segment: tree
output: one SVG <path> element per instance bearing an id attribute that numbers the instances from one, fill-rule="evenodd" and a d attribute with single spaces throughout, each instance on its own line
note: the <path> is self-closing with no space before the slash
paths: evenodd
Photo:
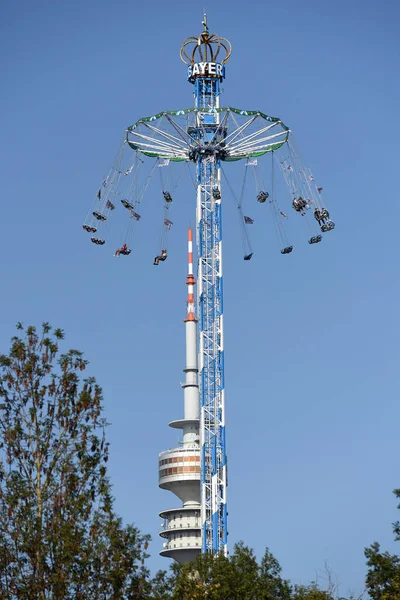
<path id="1" fill-rule="evenodd" d="M 369 547 L 365 549 L 365 555 L 367 559 L 368 570 L 366 580 L 366 584 L 369 595 L 374 600 L 400 600 L 400 557 L 396 555 L 392 555 L 387 552 L 381 552 L 379 544 L 376 542 Z M 398 521 L 393 524 L 393 529 L 395 536 L 395 541 L 400 541 L 400 525 Z M 400 499 L 400 489 L 395 489 L 394 493 L 397 498 Z"/>
<path id="2" fill-rule="evenodd" d="M 230 561 L 223 555 L 215 556 L 211 554 L 199 554 L 194 562 L 185 564 L 176 569 L 176 578 L 173 596 L 173 600 L 230 600 L 236 598 L 231 594 L 234 587 L 234 578 L 232 572 Z"/>
<path id="3" fill-rule="evenodd" d="M 233 598 L 243 600 L 258 600 L 259 596 L 259 567 L 253 550 L 246 546 L 242 542 L 235 544 L 230 559 L 232 574 L 233 578 L 232 585 Z"/>
<path id="4" fill-rule="evenodd" d="M 400 541 L 400 522 L 398 521 L 396 521 L 393 525 L 393 529 L 395 536 L 395 541 Z M 395 489 L 393 493 L 394 493 L 397 499 L 400 499 L 400 489 Z M 400 509 L 400 504 L 399 505 L 398 503 L 397 508 Z"/>
<path id="5" fill-rule="evenodd" d="M 0 355 L 0 600 L 43 600 L 54 597 L 58 600 L 92 598 L 98 600 L 144 597 L 147 575 L 144 564 L 147 539 L 133 526 L 125 527 L 113 511 L 113 500 L 107 475 L 108 445 L 105 436 L 106 423 L 102 413 L 102 392 L 94 378 L 81 378 L 88 364 L 80 351 L 72 350 L 60 355 L 59 344 L 64 337 L 63 331 L 44 323 L 40 335 L 34 327 L 25 328 L 18 323 L 19 335 L 12 338 L 9 354 Z"/>
<path id="6" fill-rule="evenodd" d="M 375 543 L 365 550 L 365 555 L 367 559 L 368 570 L 366 580 L 367 589 L 370 596 L 373 600 L 400 600 L 400 559 L 397 555 L 392 555 L 387 552 L 381 552 L 379 543 Z"/>
<path id="7" fill-rule="evenodd" d="M 262 559 L 260 569 L 260 577 L 261 589 L 260 600 L 290 600 L 291 596 L 291 587 L 288 580 L 283 580 L 280 574 L 282 570 L 278 560 L 273 555 L 267 547 Z"/>
<path id="8" fill-rule="evenodd" d="M 172 576 L 168 578 L 166 572 L 159 572 L 156 577 L 157 581 L 153 581 L 153 598 L 159 600 L 291 600 L 291 588 L 289 583 L 281 578 L 280 574 L 281 568 L 279 563 L 267 549 L 259 566 L 253 550 L 240 542 L 235 545 L 229 558 L 222 555 L 200 554 L 193 563 L 189 563 L 181 566 L 173 565 Z M 168 588 L 173 590 L 172 594 L 168 593 Z"/>
<path id="9" fill-rule="evenodd" d="M 176 573 L 179 569 L 179 566 L 175 563 L 171 565 L 171 572 L 169 573 L 165 570 L 159 570 L 154 577 L 151 582 L 151 598 L 154 600 L 172 600 L 176 581 Z"/>

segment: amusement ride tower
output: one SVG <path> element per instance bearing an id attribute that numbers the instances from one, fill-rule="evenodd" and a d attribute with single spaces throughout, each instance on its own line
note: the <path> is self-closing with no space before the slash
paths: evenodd
<path id="1" fill-rule="evenodd" d="M 307 211 L 311 209 L 322 234 L 331 231 L 335 226 L 321 202 L 323 187 L 318 187 L 309 168 L 304 166 L 294 146 L 289 141 L 290 130 L 279 118 L 268 116 L 260 111 L 220 106 L 221 84 L 225 77 L 226 64 L 231 56 L 231 45 L 228 40 L 210 32 L 204 15 L 203 30 L 198 37 L 188 37 L 181 46 L 180 57 L 188 66 L 187 78 L 194 90 L 194 106 L 188 109 L 168 110 L 140 119 L 126 130 L 126 138 L 116 161 L 98 189 L 90 223 L 83 224 L 84 230 L 97 236 L 116 207 L 117 196 L 131 217 L 124 244 L 114 252 L 117 257 L 130 255 L 129 236 L 141 217 L 138 210 L 155 167 L 163 167 L 179 162 L 195 165 L 197 277 L 197 312 L 195 316 L 192 232 L 189 230 L 189 260 L 187 316 L 185 320 L 186 338 L 186 358 L 184 390 L 184 418 L 170 423 L 171 427 L 184 431 L 181 446 L 159 454 L 159 485 L 179 497 L 184 506 L 160 512 L 164 520 L 161 536 L 165 539 L 162 554 L 182 563 L 192 559 L 200 552 L 227 554 L 227 468 L 225 422 L 224 336 L 222 248 L 222 203 L 221 174 L 224 163 L 244 159 L 255 177 L 257 202 L 269 206 L 281 246 L 280 254 L 289 255 L 294 248 L 288 242 L 283 223 L 289 216 L 279 208 L 276 198 L 274 170 L 277 164 L 292 196 L 292 207 L 307 226 L 308 244 L 319 244 L 323 235 L 312 233 L 317 224 L 308 220 Z M 271 157 L 271 175 L 269 193 L 257 171 L 257 159 L 265 155 Z M 164 208 L 164 229 L 169 231 L 173 223 L 166 217 L 172 198 L 171 192 L 163 186 Z M 143 184 L 139 186 L 139 170 L 144 163 L 143 156 L 156 159 Z M 167 259 L 166 241 L 163 237 L 161 254 L 154 259 L 155 266 Z M 242 197 L 238 204 L 242 225 L 253 224 L 253 219 L 242 214 Z M 101 235 L 90 240 L 101 247 L 106 242 Z M 250 260 L 253 255 L 251 247 L 244 254 L 244 260 Z"/>
<path id="2" fill-rule="evenodd" d="M 205 14 L 203 23 L 204 29 L 198 38 L 190 37 L 185 40 L 181 49 L 181 59 L 188 64 L 188 79 L 194 86 L 194 122 L 187 126 L 185 137 L 190 143 L 188 158 L 196 164 L 197 202 L 197 230 L 199 343 L 200 421 L 200 466 L 201 530 L 202 552 L 227 553 L 227 515 L 226 492 L 227 483 L 225 429 L 224 352 L 223 323 L 222 236 L 221 217 L 221 190 L 220 161 L 224 154 L 224 141 L 227 135 L 226 123 L 221 124 L 220 113 L 220 85 L 225 73 L 225 65 L 231 54 L 231 46 L 227 39 L 209 33 Z M 193 552 L 186 552 L 184 560 L 190 560 Z M 163 479 L 160 474 L 160 486 L 164 487 Z"/>

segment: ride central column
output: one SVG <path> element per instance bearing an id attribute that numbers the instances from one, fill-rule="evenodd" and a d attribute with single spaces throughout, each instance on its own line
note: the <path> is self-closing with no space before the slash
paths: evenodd
<path id="1" fill-rule="evenodd" d="M 227 554 L 227 519 L 226 490 L 227 486 L 225 428 L 224 357 L 223 314 L 222 233 L 221 204 L 221 186 L 220 163 L 223 151 L 221 144 L 227 133 L 227 129 L 220 121 L 220 84 L 225 74 L 224 64 L 230 56 L 230 44 L 225 39 L 221 46 L 226 49 L 226 55 L 222 62 L 216 62 L 223 38 L 209 34 L 205 17 L 204 29 L 190 58 L 182 46 L 181 54 L 189 59 L 188 78 L 194 86 L 194 101 L 196 112 L 196 126 L 190 128 L 190 134 L 197 143 L 196 149 L 190 157 L 196 164 L 197 190 L 197 205 L 198 293 L 199 339 L 200 432 L 201 460 L 201 505 L 202 551 Z"/>

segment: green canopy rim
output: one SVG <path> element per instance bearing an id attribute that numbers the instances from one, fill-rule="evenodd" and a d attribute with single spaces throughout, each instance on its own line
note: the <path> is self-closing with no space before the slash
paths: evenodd
<path id="1" fill-rule="evenodd" d="M 207 109 L 201 109 L 192 107 L 175 111 L 162 111 L 152 116 L 140 118 L 137 122 L 127 128 L 126 132 L 133 131 L 139 124 L 155 121 L 160 118 L 167 115 L 176 116 L 183 116 L 190 113 L 202 112 L 203 113 L 214 113 L 231 112 L 238 115 L 245 116 L 258 116 L 270 122 L 280 123 L 282 127 L 285 131 L 290 131 L 288 127 L 282 122 L 280 118 L 270 116 L 258 110 L 245 110 L 232 107 L 227 107 Z"/>

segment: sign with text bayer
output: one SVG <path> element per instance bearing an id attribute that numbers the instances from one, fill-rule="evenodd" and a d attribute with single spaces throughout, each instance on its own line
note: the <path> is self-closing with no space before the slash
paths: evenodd
<path id="1" fill-rule="evenodd" d="M 188 66 L 188 80 L 191 81 L 198 77 L 212 77 L 219 78 L 221 81 L 225 76 L 225 68 L 222 64 L 213 62 L 200 62 Z"/>

